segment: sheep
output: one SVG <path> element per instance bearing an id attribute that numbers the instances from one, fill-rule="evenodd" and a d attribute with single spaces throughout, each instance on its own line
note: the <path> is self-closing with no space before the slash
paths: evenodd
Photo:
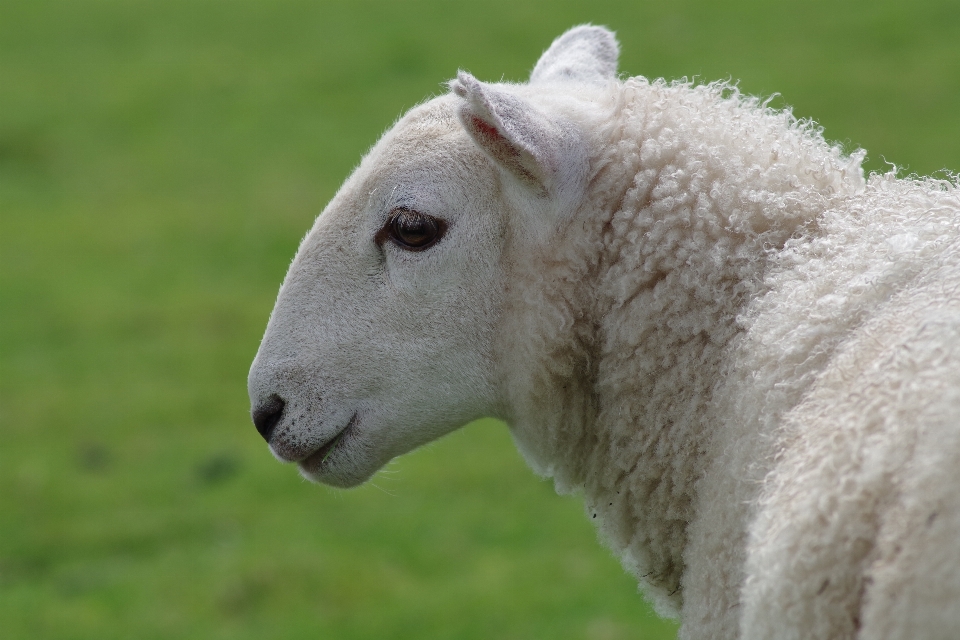
<path id="1" fill-rule="evenodd" d="M 681 638 L 950 638 L 960 635 L 960 230 L 960 187 L 956 178 L 898 178 L 895 173 L 863 175 L 863 151 L 848 153 L 824 140 L 820 128 L 724 84 L 617 77 L 618 44 L 611 31 L 587 24 L 558 37 L 533 68 L 528 84 L 485 83 L 461 70 L 447 92 L 414 108 L 381 137 L 321 214 L 293 258 L 248 378 L 253 420 L 278 460 L 297 463 L 305 478 L 339 487 L 361 484 L 389 460 L 485 415 L 504 419 L 527 463 L 564 493 L 582 493 L 590 519 L 661 614 L 681 617 Z"/>

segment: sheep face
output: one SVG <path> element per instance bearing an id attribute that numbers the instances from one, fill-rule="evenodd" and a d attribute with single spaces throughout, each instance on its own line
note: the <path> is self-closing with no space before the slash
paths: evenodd
<path id="1" fill-rule="evenodd" d="M 503 287 L 501 263 L 505 212 L 510 209 L 499 190 L 496 170 L 459 125 L 449 97 L 436 100 L 410 113 L 372 150 L 322 214 L 302 244 L 288 272 L 249 377 L 249 391 L 256 419 L 276 458 L 297 463 L 305 476 L 336 486 L 360 484 L 388 460 L 483 415 L 497 414 L 497 379 L 492 352 Z"/>
<path id="2" fill-rule="evenodd" d="M 506 275 L 521 257 L 547 246 L 581 203 L 587 174 L 584 146 L 577 128 L 550 95 L 565 95 L 529 85 L 487 85 L 462 72 L 446 94 L 414 109 L 385 134 L 329 204 L 302 243 L 283 284 L 248 380 L 254 422 L 279 460 L 297 462 L 305 477 L 341 487 L 362 483 L 389 460 L 481 416 L 509 417 L 498 356 L 501 320 L 509 294 Z M 605 81 L 615 74 L 616 45 L 610 32 L 585 26 L 562 36 L 544 55 L 531 78 L 542 83 Z"/>

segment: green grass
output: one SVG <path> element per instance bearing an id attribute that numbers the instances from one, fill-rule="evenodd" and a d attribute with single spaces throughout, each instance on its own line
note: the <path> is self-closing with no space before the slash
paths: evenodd
<path id="1" fill-rule="evenodd" d="M 740 79 L 744 92 L 783 95 L 779 102 L 823 124 L 827 137 L 869 150 L 869 168 L 883 171 L 886 160 L 920 173 L 960 168 L 960 22 L 954 0 L 761 3 L 554 1 L 550 3 L 344 2 L 209 0 L 9 0 L 0 7 L 0 633 L 5 638 L 671 638 L 676 626 L 656 619 L 596 536 L 576 499 L 558 497 L 523 466 L 503 425 L 484 421 L 393 463 L 371 486 L 344 493 L 310 485 L 271 458 L 249 421 L 244 379 L 286 267 L 311 221 L 370 144 L 402 111 L 435 92 L 462 66 L 483 79 L 523 79 L 551 39 L 572 24 L 588 21 L 616 28 L 623 44 L 622 70 L 630 74 Z"/>

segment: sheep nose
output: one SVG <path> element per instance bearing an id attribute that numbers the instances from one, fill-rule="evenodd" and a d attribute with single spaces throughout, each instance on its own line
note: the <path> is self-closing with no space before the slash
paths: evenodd
<path id="1" fill-rule="evenodd" d="M 271 395 L 259 406 L 252 411 L 252 418 L 257 430 L 268 443 L 275 428 L 282 416 L 285 405 L 285 401 L 277 395 Z"/>

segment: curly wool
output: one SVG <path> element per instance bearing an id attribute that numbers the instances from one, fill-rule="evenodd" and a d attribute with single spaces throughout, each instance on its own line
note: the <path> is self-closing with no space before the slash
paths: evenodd
<path id="1" fill-rule="evenodd" d="M 820 129 L 720 83 L 697 85 L 634 78 L 609 84 L 588 110 L 570 112 L 593 132 L 589 205 L 568 227 L 562 239 L 518 269 L 512 308 L 505 314 L 516 337 L 503 352 L 515 374 L 513 406 L 524 408 L 512 425 L 518 444 L 535 470 L 554 479 L 560 492 L 583 491 L 591 518 L 662 614 L 683 616 L 686 637 L 735 637 L 739 624 L 739 590 L 745 579 L 747 527 L 756 512 L 763 480 L 785 448 L 780 431 L 783 416 L 797 404 L 853 330 L 933 260 L 956 251 L 960 207 L 955 183 L 862 176 L 862 150 L 849 155 L 824 140 Z"/>

